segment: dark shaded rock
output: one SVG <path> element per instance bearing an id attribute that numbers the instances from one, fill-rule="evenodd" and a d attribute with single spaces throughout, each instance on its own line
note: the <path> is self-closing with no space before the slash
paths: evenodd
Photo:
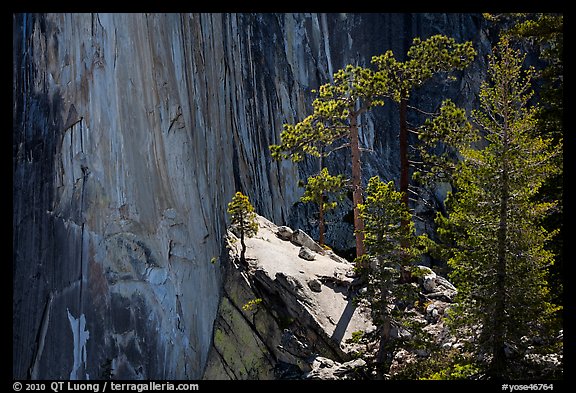
<path id="1" fill-rule="evenodd" d="M 322 290 L 322 283 L 317 279 L 312 279 L 307 282 L 308 287 L 313 291 L 316 292 L 321 292 Z"/>
<path id="2" fill-rule="evenodd" d="M 279 348 L 284 351 L 286 351 L 297 357 L 304 359 L 312 355 L 313 351 L 311 350 L 310 346 L 301 340 L 296 337 L 290 329 L 284 329 L 281 339 L 280 346 Z"/>
<path id="3" fill-rule="evenodd" d="M 315 260 L 317 258 L 316 257 L 315 253 L 308 248 L 309 247 L 302 246 L 299 251 L 298 254 L 299 257 L 306 260 L 311 261 Z"/>
<path id="4" fill-rule="evenodd" d="M 283 380 L 293 380 L 302 379 L 304 372 L 297 366 L 293 364 L 284 362 L 279 360 L 274 367 L 274 372 L 276 379 Z"/>
<path id="5" fill-rule="evenodd" d="M 292 229 L 286 226 L 280 226 L 278 227 L 277 236 L 280 238 L 287 241 L 292 240 L 293 233 Z"/>

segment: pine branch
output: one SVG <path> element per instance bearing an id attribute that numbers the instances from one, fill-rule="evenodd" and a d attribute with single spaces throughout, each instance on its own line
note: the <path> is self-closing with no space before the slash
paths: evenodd
<path id="1" fill-rule="evenodd" d="M 421 165 L 426 164 L 422 161 L 420 161 L 408 160 L 409 164 L 417 165 L 419 164 L 423 164 Z"/>
<path id="2" fill-rule="evenodd" d="M 350 147 L 350 143 L 346 143 L 342 145 L 333 149 L 332 149 L 327 153 L 325 153 L 324 157 L 327 157 L 334 152 L 344 148 Z"/>
<path id="3" fill-rule="evenodd" d="M 438 114 L 438 112 L 433 113 L 424 111 L 419 108 L 409 105 L 407 105 L 408 108 L 416 111 L 422 114 L 429 116 L 437 116 Z"/>

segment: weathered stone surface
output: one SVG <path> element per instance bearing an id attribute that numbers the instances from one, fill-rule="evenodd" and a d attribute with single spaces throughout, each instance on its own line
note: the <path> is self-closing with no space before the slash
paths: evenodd
<path id="1" fill-rule="evenodd" d="M 350 262 L 344 258 L 341 257 L 337 255 L 331 250 L 325 250 L 325 254 L 327 255 L 333 260 L 340 263 L 345 264 L 350 264 Z"/>
<path id="2" fill-rule="evenodd" d="M 419 281 L 427 298 L 440 300 L 446 302 L 452 302 L 457 293 L 457 289 L 448 280 L 441 276 L 439 276 L 426 266 L 418 266 L 422 275 Z"/>
<path id="3" fill-rule="evenodd" d="M 301 230 L 298 229 L 293 232 L 291 240 L 296 244 L 307 248 L 312 251 L 323 254 L 325 250 L 317 243 L 307 234 Z"/>
<path id="4" fill-rule="evenodd" d="M 213 346 L 216 356 L 210 357 L 204 378 L 209 379 L 258 379 L 262 380 L 274 378 L 273 368 L 275 364 L 274 358 L 251 323 L 250 319 L 252 311 L 244 313 L 225 295 L 221 301 L 219 311 L 225 318 L 218 319 L 214 329 L 214 341 Z M 212 366 L 212 361 L 220 361 L 224 366 L 216 367 Z M 215 371 L 224 371 L 230 374 L 219 374 Z"/>
<path id="5" fill-rule="evenodd" d="M 362 374 L 362 369 L 367 363 L 362 359 L 357 359 L 342 363 L 337 362 L 320 356 L 314 359 L 311 371 L 307 373 L 305 377 L 306 379 L 331 380 L 335 380 L 358 379 L 358 374 Z"/>
<path id="6" fill-rule="evenodd" d="M 259 215 L 259 230 L 256 236 L 246 240 L 247 247 L 246 256 L 250 262 L 250 269 L 244 273 L 233 263 L 226 278 L 224 295 L 226 300 L 221 303 L 216 324 L 217 332 L 226 332 L 218 327 L 228 323 L 230 313 L 226 311 L 228 303 L 233 303 L 238 310 L 251 299 L 262 297 L 262 307 L 254 312 L 240 311 L 244 318 L 234 320 L 245 325 L 234 329 L 249 339 L 239 339 L 232 331 L 228 338 L 215 339 L 204 377 L 209 379 L 230 378 L 236 379 L 271 378 L 270 374 L 246 371 L 252 363 L 264 364 L 269 361 L 268 370 L 275 370 L 275 378 L 301 378 L 312 369 L 312 355 L 318 354 L 342 363 L 350 360 L 351 347 L 346 342 L 354 331 L 373 329 L 368 311 L 356 305 L 344 296 L 346 281 L 323 286 L 318 278 L 327 272 L 334 272 L 343 277 L 353 266 L 335 262 L 327 256 L 317 254 L 313 264 L 298 257 L 298 247 L 275 236 L 278 227 Z M 226 360 L 237 352 L 256 353 L 258 348 L 264 348 L 262 355 L 249 360 Z M 238 259 L 239 245 L 235 242 L 229 245 L 232 262 Z M 238 344 L 222 350 L 221 342 Z M 250 329 L 255 330 L 255 334 L 249 334 Z"/>
<path id="7" fill-rule="evenodd" d="M 292 229 L 290 227 L 284 226 L 279 226 L 278 228 L 277 235 L 280 239 L 288 241 L 292 239 L 293 233 Z"/>
<path id="8" fill-rule="evenodd" d="M 316 258 L 316 254 L 311 250 L 308 247 L 302 246 L 299 251 L 298 254 L 299 257 L 306 260 L 311 261 L 315 260 Z"/>
<path id="9" fill-rule="evenodd" d="M 425 291 L 429 292 L 433 292 L 436 288 L 436 274 L 432 272 L 433 273 L 426 274 L 423 278 L 423 283 L 422 285 Z"/>

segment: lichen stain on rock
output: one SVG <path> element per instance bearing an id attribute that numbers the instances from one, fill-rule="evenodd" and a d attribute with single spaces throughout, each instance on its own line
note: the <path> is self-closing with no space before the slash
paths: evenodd
<path id="1" fill-rule="evenodd" d="M 218 321 L 215 328 L 214 343 L 214 349 L 224 364 L 228 365 L 228 370 L 232 371 L 236 379 L 274 379 L 272 358 L 261 339 L 256 335 L 257 333 L 246 321 L 244 316 L 224 297 L 220 306 L 220 311 L 225 317 Z M 220 379 L 217 374 L 208 372 L 205 376 L 211 379 Z M 240 352 L 238 348 L 244 348 Z"/>

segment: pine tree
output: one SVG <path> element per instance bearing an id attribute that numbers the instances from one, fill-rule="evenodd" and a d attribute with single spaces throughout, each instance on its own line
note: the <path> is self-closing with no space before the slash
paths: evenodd
<path id="1" fill-rule="evenodd" d="M 257 234 L 258 230 L 258 225 L 253 207 L 249 201 L 249 198 L 240 192 L 236 192 L 232 200 L 228 205 L 228 211 L 231 221 L 231 225 L 235 228 L 239 235 L 241 244 L 241 249 L 240 260 L 243 265 L 247 265 L 245 257 L 246 248 L 245 237 L 251 237 Z"/>
<path id="2" fill-rule="evenodd" d="M 400 170 L 399 188 L 402 195 L 402 200 L 408 209 L 409 203 L 409 178 L 410 162 L 408 152 L 409 148 L 408 103 L 411 95 L 416 88 L 422 86 L 426 81 L 439 74 L 446 74 L 451 71 L 464 69 L 472 62 L 476 53 L 471 42 L 459 44 L 452 38 L 441 35 L 435 35 L 423 40 L 414 37 L 413 43 L 406 55 L 407 59 L 403 62 L 396 60 L 392 51 L 388 51 L 382 55 L 373 57 L 371 62 L 377 65 L 378 69 L 375 73 L 381 80 L 387 82 L 377 85 L 384 89 L 379 92 L 381 96 L 390 98 L 399 104 L 399 115 L 400 127 L 399 136 Z M 408 272 L 405 268 L 402 272 L 402 279 L 406 282 L 410 280 Z M 401 225 L 408 226 L 411 217 L 408 217 Z"/>
<path id="3" fill-rule="evenodd" d="M 344 189 L 345 181 L 342 175 L 330 175 L 327 168 L 323 168 L 318 175 L 309 177 L 301 201 L 305 203 L 314 203 L 318 206 L 319 212 L 319 244 L 323 246 L 325 243 L 325 214 L 329 211 L 335 209 L 337 205 L 337 201 L 342 199 Z"/>
<path id="4" fill-rule="evenodd" d="M 455 193 L 447 199 L 448 217 L 438 216 L 439 234 L 453 246 L 448 264 L 453 270 L 450 276 L 458 288 L 458 303 L 452 310 L 454 326 L 466 326 L 469 331 L 479 330 L 475 343 L 477 353 L 489 359 L 486 370 L 493 378 L 510 378 L 510 369 L 505 352 L 507 345 L 524 354 L 524 336 L 531 338 L 543 335 L 545 326 L 552 318 L 556 309 L 549 302 L 549 291 L 546 268 L 554 263 L 554 255 L 545 248 L 552 235 L 539 224 L 555 204 L 534 199 L 545 180 L 558 171 L 553 158 L 562 153 L 536 131 L 536 108 L 529 104 L 532 95 L 531 84 L 532 70 L 523 70 L 524 55 L 509 46 L 508 39 L 502 39 L 490 57 L 487 81 L 482 84 L 480 94 L 480 109 L 472 112 L 472 119 L 482 140 L 474 145 L 462 145 L 459 149 L 462 160 L 454 174 Z"/>
<path id="5" fill-rule="evenodd" d="M 388 51 L 382 55 L 373 57 L 371 62 L 377 65 L 378 69 L 375 74 L 381 80 L 387 82 L 377 85 L 384 89 L 378 93 L 382 96 L 390 98 L 399 104 L 400 130 L 399 134 L 400 162 L 400 175 L 399 188 L 403 195 L 403 201 L 408 207 L 409 197 L 409 156 L 408 152 L 409 144 L 409 129 L 407 117 L 409 99 L 414 90 L 436 75 L 445 74 L 454 70 L 463 70 L 472 62 L 476 54 L 471 42 L 459 44 L 452 38 L 441 35 L 435 35 L 423 40 L 415 38 L 406 55 L 407 59 L 403 62 L 396 60 L 392 51 Z"/>
<path id="6" fill-rule="evenodd" d="M 370 109 L 383 103 L 376 96 L 376 92 L 382 89 L 382 76 L 377 76 L 369 69 L 358 66 L 349 65 L 333 74 L 333 82 L 322 85 L 317 92 L 318 96 L 313 102 L 313 113 L 295 125 L 285 124 L 281 136 L 281 144 L 270 146 L 272 156 L 276 159 L 290 159 L 297 162 L 303 159 L 303 154 L 319 157 L 330 154 L 335 149 L 349 146 L 351 150 L 351 164 L 352 170 L 351 183 L 353 191 L 354 223 L 356 242 L 356 253 L 358 257 L 364 253 L 363 236 L 363 225 L 357 207 L 362 201 L 361 164 L 359 134 L 359 119 Z"/>
<path id="7" fill-rule="evenodd" d="M 563 130 L 563 15 L 558 13 L 511 13 L 507 14 L 485 14 L 486 18 L 493 22 L 501 35 L 509 38 L 511 42 L 519 42 L 528 50 L 530 55 L 539 57 L 535 76 L 535 81 L 538 85 L 539 104 L 537 114 L 537 128 L 540 135 L 552 138 L 554 142 L 562 140 Z M 558 229 L 558 233 L 550 245 L 556 256 L 556 263 L 551 269 L 551 286 L 554 291 L 553 295 L 557 303 L 561 303 L 563 296 L 563 282 L 562 277 L 563 267 L 563 208 L 562 204 L 563 194 L 563 173 L 559 172 L 554 176 L 550 176 L 542 187 L 538 197 L 545 197 L 554 199 L 558 201 L 558 205 L 554 212 L 548 216 L 543 224 L 548 230 Z M 561 155 L 558 159 L 558 167 L 562 167 Z"/>
<path id="8" fill-rule="evenodd" d="M 411 269 L 410 265 L 419 258 L 424 251 L 425 239 L 421 236 L 416 236 L 414 224 L 410 219 L 410 212 L 402 201 L 402 193 L 396 190 L 393 182 L 384 183 L 377 177 L 372 177 L 368 183 L 365 203 L 359 205 L 359 209 L 365 225 L 364 232 L 364 239 L 367 253 L 360 257 L 363 261 L 358 264 L 361 274 L 367 278 L 367 291 L 362 297 L 369 302 L 373 322 L 378 327 L 379 339 L 379 348 L 377 356 L 377 363 L 382 364 L 385 359 L 385 355 L 390 352 L 390 335 L 393 324 L 399 329 L 408 328 L 406 311 L 412 307 L 418 298 L 418 291 L 416 287 L 402 279 L 402 272 Z M 408 225 L 402 225 L 406 220 Z"/>
<path id="9" fill-rule="evenodd" d="M 273 157 L 277 159 L 289 158 L 296 162 L 302 160 L 304 154 L 321 157 L 324 147 L 332 148 L 327 154 L 336 149 L 349 145 L 351 149 L 352 169 L 351 183 L 353 190 L 354 222 L 357 256 L 364 255 L 363 230 L 363 222 L 357 207 L 363 201 L 359 133 L 359 118 L 374 106 L 383 105 L 383 98 L 388 97 L 399 103 L 400 117 L 400 190 L 403 194 L 403 201 L 408 206 L 409 171 L 407 106 L 412 90 L 437 74 L 465 68 L 473 60 L 475 53 L 470 41 L 459 45 L 453 38 L 437 35 L 424 40 L 415 38 L 407 54 L 408 60 L 404 62 L 397 61 L 390 50 L 383 55 L 373 57 L 372 62 L 379 67 L 376 72 L 364 67 L 349 65 L 334 74 L 333 82 L 321 86 L 313 103 L 313 113 L 302 121 L 294 125 L 286 124 L 281 135 L 281 144 L 269 146 Z M 346 145 L 331 146 L 344 140 L 348 141 Z M 408 225 L 408 219 L 402 225 Z"/>
<path id="10" fill-rule="evenodd" d="M 519 39 L 534 45 L 541 61 L 545 64 L 534 76 L 543 82 L 540 92 L 541 100 L 537 116 L 538 120 L 538 128 L 544 136 L 550 136 L 558 139 L 562 139 L 563 123 L 563 14 L 551 14 L 539 13 L 537 14 L 520 14 L 515 24 L 505 33 L 507 37 Z"/>
<path id="11" fill-rule="evenodd" d="M 512 41 L 519 41 L 540 59 L 541 64 L 534 77 L 542 82 L 539 93 L 542 100 L 537 114 L 539 131 L 545 136 L 551 136 L 561 140 L 563 128 L 563 15 L 558 13 L 509 13 L 507 14 L 483 14 L 488 20 L 494 22 L 494 26 L 498 28 L 500 35 L 508 38 Z"/>

